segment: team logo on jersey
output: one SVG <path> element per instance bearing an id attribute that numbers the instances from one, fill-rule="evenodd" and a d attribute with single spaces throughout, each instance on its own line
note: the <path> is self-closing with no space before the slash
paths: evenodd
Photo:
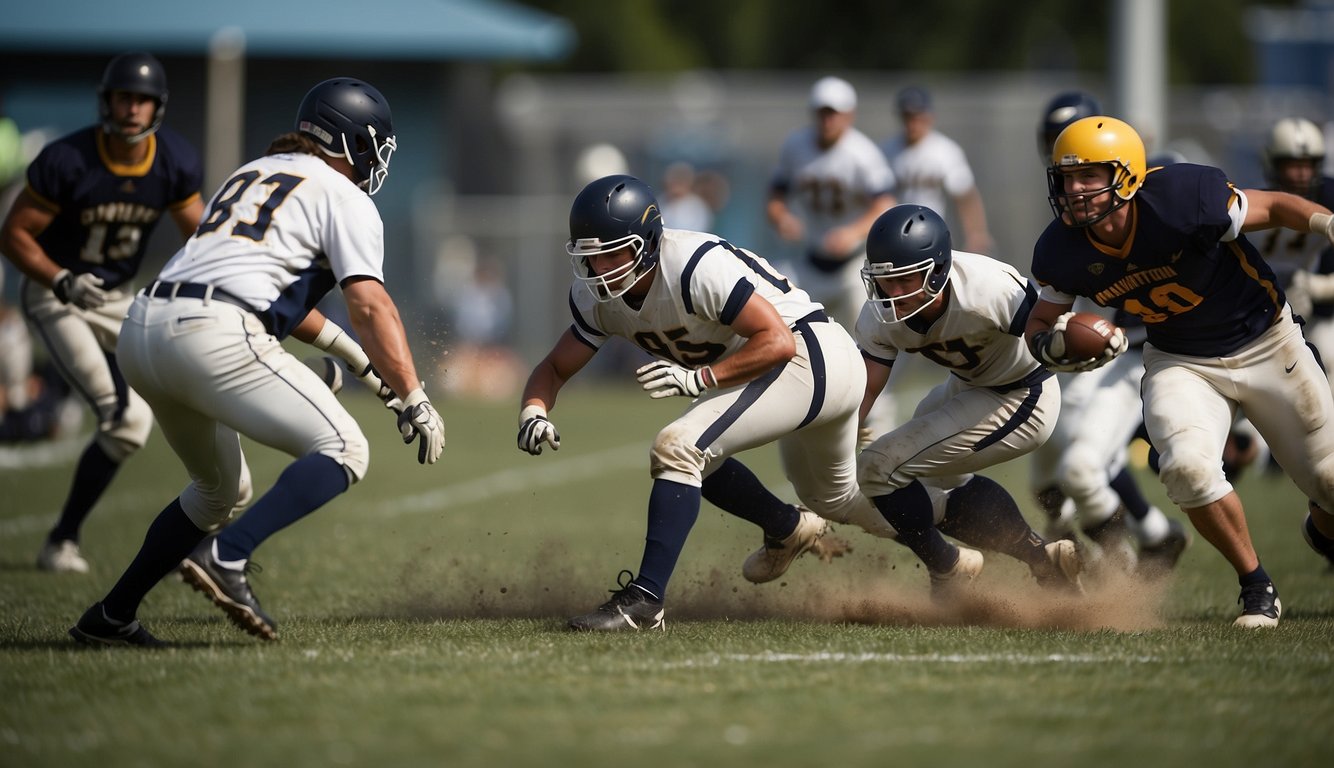
<path id="1" fill-rule="evenodd" d="M 1102 263 L 1095 263 L 1088 265 L 1088 271 L 1096 276 L 1101 275 L 1105 268 L 1105 265 Z"/>
<path id="2" fill-rule="evenodd" d="M 1126 268 L 1126 272 L 1131 272 L 1138 271 L 1139 267 L 1133 263 L 1127 263 Z"/>
<path id="3" fill-rule="evenodd" d="M 1182 258 L 1183 252 L 1181 251 L 1177 251 L 1170 256 L 1170 262 L 1174 264 Z"/>
<path id="4" fill-rule="evenodd" d="M 132 180 L 127 179 L 120 187 L 120 192 L 127 194 L 133 194 L 136 188 Z"/>

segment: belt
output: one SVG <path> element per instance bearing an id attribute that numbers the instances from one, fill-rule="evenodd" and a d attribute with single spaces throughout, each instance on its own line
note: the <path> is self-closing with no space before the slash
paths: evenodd
<path id="1" fill-rule="evenodd" d="M 144 290 L 147 296 L 155 298 L 173 299 L 181 297 L 199 299 L 206 301 L 215 300 L 230 304 L 253 314 L 255 310 L 245 301 L 226 291 L 212 285 L 195 283 L 177 283 L 162 281 L 156 281 Z"/>
<path id="2" fill-rule="evenodd" d="M 987 387 L 992 391 L 1003 394 L 1019 389 L 1026 388 L 1030 388 L 1052 377 L 1054 373 L 1045 367 L 1039 366 L 1022 379 L 999 386 Z"/>

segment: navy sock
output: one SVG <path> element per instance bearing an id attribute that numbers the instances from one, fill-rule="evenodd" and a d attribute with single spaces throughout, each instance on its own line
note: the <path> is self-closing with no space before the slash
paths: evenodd
<path id="1" fill-rule="evenodd" d="M 1116 493 L 1131 516 L 1136 520 L 1143 520 L 1148 514 L 1150 507 L 1128 467 L 1124 467 L 1110 482 L 1110 487 Z"/>
<path id="2" fill-rule="evenodd" d="M 116 584 L 102 601 L 108 617 L 120 621 L 128 621 L 133 619 L 143 598 L 162 578 L 175 569 L 205 536 L 206 532 L 198 528 L 184 513 L 178 497 L 163 509 L 150 525 L 141 548 Z"/>
<path id="3" fill-rule="evenodd" d="M 1272 580 L 1265 571 L 1262 565 L 1258 564 L 1255 570 L 1239 577 L 1239 583 L 1242 588 L 1255 584 L 1260 584 L 1268 582 L 1272 582 Z M 1275 588 L 1275 594 L 1277 594 L 1276 586 Z"/>
<path id="4" fill-rule="evenodd" d="M 889 494 L 875 497 L 871 499 L 884 518 L 894 527 L 898 534 L 898 541 L 911 549 L 932 572 L 946 572 L 957 563 L 958 555 L 957 548 L 947 542 L 933 523 L 933 512 L 931 500 L 925 487 L 915 479 L 912 483 Z"/>
<path id="5" fill-rule="evenodd" d="M 260 544 L 275 533 L 311 513 L 348 488 L 349 480 L 343 466 L 330 457 L 320 454 L 312 454 L 296 460 L 284 470 L 273 487 L 259 499 L 234 523 L 224 529 L 217 539 L 218 557 L 229 561 L 249 559 Z"/>
<path id="6" fill-rule="evenodd" d="M 646 542 L 639 572 L 633 583 L 661 600 L 665 598 L 668 584 L 687 537 L 698 516 L 702 494 L 701 489 L 672 481 L 655 479 L 649 500 Z"/>
<path id="7" fill-rule="evenodd" d="M 116 462 L 94 440 L 81 456 L 60 519 L 47 538 L 52 542 L 67 540 L 78 541 L 80 528 L 92 508 L 115 477 L 120 465 Z"/>
<path id="8" fill-rule="evenodd" d="M 1045 542 L 1028 524 L 1011 495 L 995 481 L 976 474 L 969 482 L 949 492 L 945 517 L 939 526 L 941 531 L 967 544 L 981 548 L 1001 552 L 1030 565 L 1046 563 Z"/>
<path id="9" fill-rule="evenodd" d="M 761 527 L 766 536 L 781 539 L 793 534 L 799 520 L 799 513 L 795 507 L 782 501 L 766 488 L 747 466 L 734 458 L 728 458 L 716 470 L 703 480 L 702 498 L 726 512 Z"/>

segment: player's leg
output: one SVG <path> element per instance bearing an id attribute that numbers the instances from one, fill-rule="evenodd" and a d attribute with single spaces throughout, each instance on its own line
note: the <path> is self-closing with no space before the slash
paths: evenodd
<path id="1" fill-rule="evenodd" d="M 145 402 L 126 385 L 112 353 L 115 336 L 130 299 L 124 298 L 116 300 L 95 311 L 87 311 L 61 304 L 47 289 L 24 280 L 22 309 L 30 327 L 47 349 L 52 363 L 77 395 L 90 407 L 96 420 L 96 433 L 79 460 L 59 519 L 48 535 L 37 562 L 45 570 L 84 572 L 88 569 L 78 550 L 81 525 L 114 478 L 123 460 L 143 446 L 151 432 L 152 414 Z"/>
<path id="2" fill-rule="evenodd" d="M 1199 534 L 1219 551 L 1236 571 L 1242 588 L 1243 612 L 1236 623 L 1240 626 L 1276 626 L 1280 608 L 1271 579 L 1262 567 L 1251 540 L 1242 503 L 1222 471 L 1221 456 L 1234 415 L 1235 404 L 1222 395 L 1219 388 L 1234 389 L 1230 369 L 1222 365 L 1208 365 L 1195 358 L 1183 358 L 1146 347 L 1143 392 L 1145 423 L 1152 443 L 1160 450 L 1160 476 L 1169 497 L 1184 510 Z"/>

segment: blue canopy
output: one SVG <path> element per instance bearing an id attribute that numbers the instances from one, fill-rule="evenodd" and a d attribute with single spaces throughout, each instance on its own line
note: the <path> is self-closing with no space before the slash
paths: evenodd
<path id="1" fill-rule="evenodd" d="M 218 3 L 193 0 L 135 0 L 127 4 L 102 0 L 47 0 L 19 3 L 5 10 L 0 27 L 0 48 L 10 51 L 112 53 L 139 48 L 170 55 L 205 54 L 216 34 L 229 28 L 242 33 L 248 55 L 283 58 L 429 59 L 498 59 L 551 60 L 565 56 L 575 43 L 575 31 L 565 19 L 503 0 L 322 0 L 302 4 L 287 0 L 227 0 Z"/>

